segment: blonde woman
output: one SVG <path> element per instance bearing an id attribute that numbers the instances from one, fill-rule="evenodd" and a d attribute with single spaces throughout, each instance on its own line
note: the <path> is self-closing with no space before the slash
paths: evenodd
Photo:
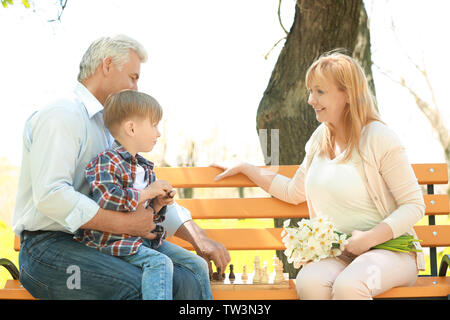
<path id="1" fill-rule="evenodd" d="M 292 179 L 241 161 L 232 165 L 213 165 L 224 170 L 215 180 L 242 173 L 270 194 L 284 201 L 295 204 L 307 201 L 310 217 L 328 215 L 339 230 L 352 235 L 342 256 L 335 258 L 329 258 L 304 265 L 297 275 L 296 286 L 300 299 L 369 299 L 393 287 L 414 285 L 419 270 L 424 270 L 424 259 L 422 253 L 405 253 L 369 248 L 404 234 L 414 234 L 413 226 L 424 214 L 425 208 L 422 193 L 408 159 L 404 148 L 395 133 L 380 120 L 363 71 L 359 64 L 349 56 L 336 52 L 323 55 L 311 65 L 307 72 L 306 83 L 309 93 L 308 103 L 315 111 L 317 120 L 321 123 L 312 135 L 306 145 L 306 156 Z"/>

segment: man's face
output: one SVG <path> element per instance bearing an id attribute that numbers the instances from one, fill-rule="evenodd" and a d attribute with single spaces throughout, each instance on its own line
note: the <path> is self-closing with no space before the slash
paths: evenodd
<path id="1" fill-rule="evenodd" d="M 111 63 L 109 69 L 106 79 L 105 83 L 107 95 L 114 94 L 126 89 L 134 90 L 138 90 L 137 84 L 140 74 L 140 69 L 141 61 L 136 53 L 131 49 L 129 55 L 129 60 L 119 67 Z"/>

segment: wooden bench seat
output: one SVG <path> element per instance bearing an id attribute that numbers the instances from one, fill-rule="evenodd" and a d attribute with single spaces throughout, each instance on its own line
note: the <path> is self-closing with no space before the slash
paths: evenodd
<path id="1" fill-rule="evenodd" d="M 400 287 L 394 288 L 376 297 L 381 299 L 392 298 L 449 298 L 450 292 L 450 277 L 446 276 L 448 266 L 444 263 L 438 276 L 438 261 L 436 261 L 436 247 L 450 247 L 450 225 L 435 225 L 435 215 L 448 215 L 450 211 L 450 204 L 448 195 L 435 195 L 433 185 L 438 184 L 446 184 L 448 180 L 447 168 L 446 164 L 412 164 L 413 168 L 420 184 L 427 186 L 427 193 L 424 197 L 429 224 L 415 226 L 418 238 L 422 240 L 422 246 L 430 249 L 431 275 L 419 277 L 415 285 L 411 287 Z M 266 198 L 198 199 L 177 199 L 178 204 L 189 209 L 194 219 L 231 219 L 254 218 L 308 218 L 308 209 L 305 202 L 295 206 L 270 197 Z M 247 229 L 206 229 L 208 236 L 224 244 L 228 250 L 284 250 L 285 248 L 281 240 L 281 228 L 259 228 Z M 254 187 L 255 185 L 246 177 L 239 175 L 216 182 L 212 179 L 221 172 L 218 168 L 206 167 L 194 167 L 192 168 L 156 168 L 156 174 L 159 179 L 168 180 L 176 188 Z M 258 300 L 271 299 L 298 299 L 295 287 L 295 281 L 290 279 L 288 288 L 267 290 L 261 289 L 237 290 L 232 288 L 228 290 L 213 290 L 214 299 L 229 300 L 254 299 Z M 20 284 L 19 280 L 8 280 L 4 289 L 0 290 L 0 299 L 31 299 L 32 297 Z M 294 175 L 298 166 L 266 167 L 267 168 L 290 177 Z M 190 244 L 175 237 L 167 239 L 189 250 L 194 250 Z M 20 245 L 16 238 L 15 249 L 19 250 Z"/>

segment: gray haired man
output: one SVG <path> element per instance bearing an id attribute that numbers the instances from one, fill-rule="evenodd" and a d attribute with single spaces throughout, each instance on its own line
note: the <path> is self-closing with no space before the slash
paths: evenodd
<path id="1" fill-rule="evenodd" d="M 140 65 L 148 59 L 144 47 L 132 38 L 120 36 L 100 38 L 91 44 L 82 59 L 77 83 L 72 93 L 50 103 L 30 116 L 25 125 L 23 144 L 23 157 L 13 222 L 14 232 L 21 237 L 21 250 L 19 256 L 20 280 L 23 285 L 34 297 L 42 299 L 141 299 L 141 269 L 115 257 L 106 255 L 73 240 L 73 233 L 80 228 L 97 230 L 119 234 L 127 234 L 151 239 L 155 236 L 151 232 L 155 227 L 152 217 L 152 209 L 138 208 L 135 212 L 127 213 L 102 209 L 89 196 L 89 187 L 84 176 L 84 168 L 93 157 L 110 146 L 112 138 L 104 126 L 102 116 L 103 104 L 109 95 L 127 89 L 136 90 L 140 74 Z M 169 234 L 173 234 L 191 243 L 199 255 L 224 270 L 230 259 L 228 252 L 223 245 L 207 237 L 204 231 L 194 223 L 187 210 L 175 204 L 168 207 L 164 226 Z M 175 299 L 202 299 L 200 287 L 192 272 L 174 262 L 173 291 Z"/>

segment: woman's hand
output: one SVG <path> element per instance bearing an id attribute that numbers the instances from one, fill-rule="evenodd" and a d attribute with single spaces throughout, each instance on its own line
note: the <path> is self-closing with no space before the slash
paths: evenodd
<path id="1" fill-rule="evenodd" d="M 352 232 L 352 236 L 348 239 L 348 243 L 345 247 L 343 254 L 353 258 L 362 254 L 366 252 L 376 245 L 383 243 L 389 240 L 393 239 L 393 233 L 391 228 L 386 222 L 381 222 L 373 228 L 369 230 L 365 231 L 355 230 Z"/>
<path id="2" fill-rule="evenodd" d="M 348 242 L 346 246 L 343 254 L 351 257 L 360 255 L 368 251 L 373 246 L 373 240 L 370 232 L 366 231 L 354 230 L 351 235 L 351 237 L 347 240 Z"/>
<path id="3" fill-rule="evenodd" d="M 249 165 L 248 164 L 244 162 L 238 161 L 233 161 L 235 162 L 219 163 L 214 163 L 209 166 L 214 167 L 216 167 L 221 169 L 225 171 L 218 175 L 214 178 L 214 181 L 218 181 L 223 179 L 243 172 L 244 168 Z"/>
<path id="4" fill-rule="evenodd" d="M 241 173 L 248 177 L 250 180 L 267 192 L 273 180 L 277 173 L 266 169 L 255 166 L 245 162 L 239 161 L 235 161 L 230 163 L 229 162 L 217 164 L 211 164 L 210 166 L 219 168 L 225 171 L 218 175 L 214 179 L 214 181 L 218 181 L 225 178 Z"/>

